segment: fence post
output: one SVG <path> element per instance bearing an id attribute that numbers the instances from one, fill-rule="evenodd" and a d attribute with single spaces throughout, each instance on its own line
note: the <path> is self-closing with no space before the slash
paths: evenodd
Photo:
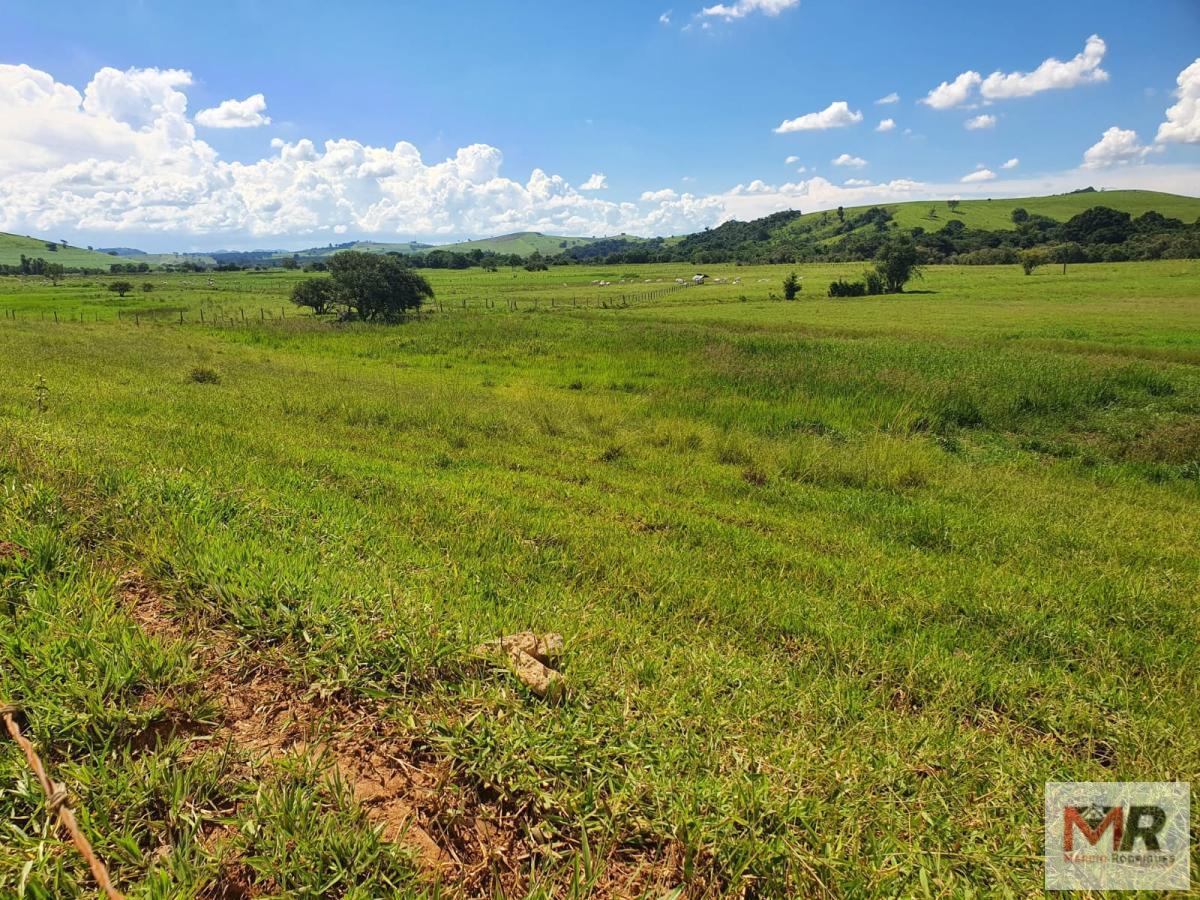
<path id="1" fill-rule="evenodd" d="M 59 320 L 58 321 L 57 311 L 55 309 L 54 314 L 54 320 L 57 325 Z"/>

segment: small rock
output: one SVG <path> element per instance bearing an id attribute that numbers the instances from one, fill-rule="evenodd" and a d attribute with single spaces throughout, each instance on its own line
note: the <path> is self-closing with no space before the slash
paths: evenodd
<path id="1" fill-rule="evenodd" d="M 532 632 L 520 632 L 480 644 L 475 648 L 475 652 L 482 655 L 489 655 L 499 652 L 506 654 L 516 677 L 539 697 L 553 699 L 558 697 L 563 687 L 563 676 L 549 665 L 563 655 L 564 643 L 562 636 L 556 633 L 547 633 L 540 636 Z"/>

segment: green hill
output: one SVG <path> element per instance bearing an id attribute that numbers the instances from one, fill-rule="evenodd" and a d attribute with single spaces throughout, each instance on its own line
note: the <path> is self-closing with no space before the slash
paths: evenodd
<path id="1" fill-rule="evenodd" d="M 582 237 L 569 237 L 548 235 L 537 232 L 519 232 L 485 239 L 455 243 L 436 248 L 456 252 L 467 252 L 477 249 L 486 252 L 490 251 L 501 254 L 516 254 L 527 256 L 536 251 L 544 255 L 554 255 L 568 249 L 592 243 L 595 239 Z"/>
<path id="2" fill-rule="evenodd" d="M 1011 230 L 1015 228 L 1011 217 L 1014 209 L 1022 208 L 1032 215 L 1043 215 L 1061 222 L 1096 206 L 1110 207 L 1135 217 L 1152 210 L 1170 218 L 1177 218 L 1190 225 L 1200 217 L 1200 198 L 1151 191 L 1128 190 L 1124 191 L 1093 191 L 1038 197 L 961 200 L 952 211 L 945 201 L 917 201 L 889 204 L 876 204 L 844 208 L 848 219 L 877 205 L 889 210 L 900 228 L 909 229 L 921 227 L 928 231 L 937 231 L 953 220 L 959 220 L 970 229 Z M 779 229 L 776 234 L 781 237 L 805 234 L 809 240 L 833 236 L 839 223 L 834 210 L 805 214 Z"/>
<path id="3" fill-rule="evenodd" d="M 28 258 L 41 258 L 53 263 L 60 263 L 66 268 L 101 268 L 106 269 L 114 262 L 124 261 L 102 252 L 55 243 L 57 249 L 53 251 L 49 250 L 47 245 L 54 242 L 32 237 L 0 233 L 0 265 L 19 265 L 22 254 Z"/>

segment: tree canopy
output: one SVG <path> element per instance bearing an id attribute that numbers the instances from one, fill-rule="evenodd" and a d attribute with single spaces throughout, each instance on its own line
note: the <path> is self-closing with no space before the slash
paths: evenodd
<path id="1" fill-rule="evenodd" d="M 419 309 L 423 301 L 434 297 L 434 291 L 426 279 L 405 264 L 401 257 L 384 254 L 375 254 L 358 251 L 343 251 L 331 256 L 327 262 L 332 282 L 331 305 L 342 307 L 346 313 L 367 321 L 376 320 L 393 320 L 402 316 L 409 310 Z M 322 288 L 306 288 L 301 295 L 311 300 L 318 296 Z"/>

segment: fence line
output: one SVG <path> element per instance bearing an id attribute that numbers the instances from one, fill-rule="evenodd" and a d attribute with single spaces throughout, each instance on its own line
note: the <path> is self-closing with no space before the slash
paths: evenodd
<path id="1" fill-rule="evenodd" d="M 225 327 L 283 321 L 289 318 L 313 318 L 309 315 L 294 309 L 289 317 L 287 306 L 280 306 L 277 311 L 260 306 L 256 308 L 235 307 L 232 313 L 222 306 L 201 306 L 191 310 L 178 309 L 162 310 L 117 310 L 114 318 L 102 318 L 99 310 L 71 312 L 60 315 L 58 310 L 32 310 L 28 308 L 4 308 L 3 313 L 6 320 L 20 321 L 35 318 L 60 324 L 95 322 L 125 322 L 137 328 L 145 324 L 198 324 Z M 642 292 L 573 295 L 569 300 L 556 296 L 548 298 L 503 298 L 504 308 L 510 312 L 549 310 L 624 309 L 652 302 L 692 286 L 674 284 Z M 476 310 L 496 310 L 499 302 L 493 296 L 474 299 L 463 297 L 450 300 L 434 299 L 412 314 L 419 318 L 435 311 L 439 313 Z"/>
<path id="2" fill-rule="evenodd" d="M 42 762 L 31 742 L 23 736 L 16 719 L 19 709 L 12 705 L 2 705 L 0 709 L 0 715 L 10 736 L 21 748 L 45 795 L 47 812 L 52 815 L 57 814 L 60 823 L 69 834 L 72 841 L 89 866 L 96 881 L 100 888 L 110 900 L 124 900 L 124 895 L 112 885 L 107 869 L 102 861 L 95 854 L 90 843 L 79 827 L 69 803 L 66 789 L 49 778 Z"/>

